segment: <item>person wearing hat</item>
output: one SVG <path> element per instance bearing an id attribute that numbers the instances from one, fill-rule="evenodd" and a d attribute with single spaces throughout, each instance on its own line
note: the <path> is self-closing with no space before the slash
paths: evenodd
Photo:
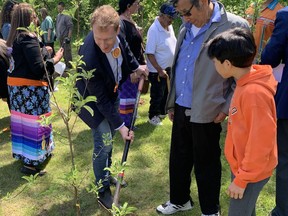
<path id="1" fill-rule="evenodd" d="M 173 20 L 178 16 L 174 7 L 168 4 L 164 3 L 160 8 L 159 16 L 156 17 L 155 20 L 148 30 L 146 48 L 145 52 L 147 56 L 147 65 L 149 72 L 149 80 L 151 84 L 150 93 L 149 121 L 150 124 L 157 126 L 162 125 L 161 118 L 164 118 L 166 116 L 165 105 L 167 97 L 168 92 L 167 83 L 167 78 L 169 81 L 169 76 L 174 56 L 176 44 L 177 41 L 174 32 L 172 24 Z"/>

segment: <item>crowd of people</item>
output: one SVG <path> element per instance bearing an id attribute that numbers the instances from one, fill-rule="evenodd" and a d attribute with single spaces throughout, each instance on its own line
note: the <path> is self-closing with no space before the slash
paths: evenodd
<path id="1" fill-rule="evenodd" d="M 119 0 L 118 11 L 110 5 L 104 5 L 96 8 L 91 17 L 91 30 L 85 38 L 78 54 L 82 56 L 84 63 L 77 72 L 94 70 L 92 79 L 86 80 L 82 78 L 77 81 L 76 86 L 83 97 L 96 96 L 97 101 L 88 103 L 93 115 L 86 109 L 81 109 L 79 116 L 90 128 L 94 147 L 92 161 L 96 185 L 100 186 L 98 201 L 105 209 L 112 209 L 113 200 L 110 185 L 117 182 L 104 167 L 111 167 L 112 161 L 113 137 L 118 130 L 123 140 L 133 141 L 135 127 L 130 123 L 135 105 L 138 84 L 141 77 L 148 79 L 151 85 L 150 92 L 150 105 L 148 113 L 148 122 L 156 127 L 162 125 L 162 120 L 167 114 L 172 123 L 172 127 L 169 166 L 169 179 L 170 197 L 168 201 L 156 207 L 158 213 L 166 215 L 192 209 L 194 205 L 191 195 L 192 169 L 197 185 L 200 208 L 203 216 L 220 216 L 221 161 L 220 136 L 223 122 L 227 118 L 227 130 L 224 151 L 231 170 L 231 183 L 227 189 L 227 193 L 230 198 L 228 216 L 256 216 L 256 202 L 261 191 L 276 169 L 276 206 L 269 215 L 276 216 L 288 216 L 287 196 L 288 192 L 288 118 L 287 114 L 288 102 L 288 68 L 287 23 L 288 7 L 284 7 L 276 0 L 267 0 L 262 2 L 259 17 L 253 17 L 256 7 L 253 3 L 246 11 L 246 17 L 241 17 L 226 11 L 222 3 L 211 0 L 173 0 L 160 6 L 159 12 L 147 33 L 147 39 L 144 44 L 143 30 L 133 19 L 133 14 L 137 13 L 140 7 L 139 0 Z M 21 173 L 45 175 L 45 167 L 51 158 L 54 147 L 52 124 L 44 126 L 39 123 L 40 115 L 51 116 L 51 111 L 49 94 L 55 66 L 63 57 L 67 68 L 71 68 L 72 55 L 70 42 L 72 37 L 73 23 L 71 17 L 63 13 L 66 4 L 59 2 L 55 25 L 46 8 L 40 8 L 42 22 L 38 23 L 38 17 L 32 5 L 8 0 L 3 5 L 0 24 L 3 39 L 0 40 L 0 97 L 8 102 L 11 118 L 12 157 L 22 161 Z M 40 39 L 35 33 L 24 30 L 32 22 L 46 32 Z M 272 70 L 281 63 L 285 65 L 278 83 L 274 77 Z M 183 20 L 176 40 L 172 24 L 178 16 Z M 56 36 L 61 48 L 55 53 L 54 44 Z M 253 33 L 250 26 L 255 26 Z"/>

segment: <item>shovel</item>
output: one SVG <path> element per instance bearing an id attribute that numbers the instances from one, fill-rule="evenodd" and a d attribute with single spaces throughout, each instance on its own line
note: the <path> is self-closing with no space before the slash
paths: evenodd
<path id="1" fill-rule="evenodd" d="M 145 77 L 141 76 L 138 86 L 138 90 L 137 92 L 135 104 L 132 117 L 131 124 L 129 130 L 133 130 L 137 114 L 137 111 L 139 103 L 141 93 L 144 82 L 144 78 Z M 124 175 L 124 171 L 118 174 L 116 187 L 114 195 L 113 203 L 117 206 L 118 206 L 120 193 L 121 183 L 123 181 Z M 132 140 L 126 140 L 124 149 L 122 157 L 121 164 L 123 165 L 124 162 L 126 162 L 128 154 L 131 141 Z"/>

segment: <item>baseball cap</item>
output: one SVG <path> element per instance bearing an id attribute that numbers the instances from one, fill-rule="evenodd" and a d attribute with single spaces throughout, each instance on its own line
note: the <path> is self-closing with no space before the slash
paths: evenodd
<path id="1" fill-rule="evenodd" d="M 163 4 L 162 4 L 160 8 L 160 11 L 163 15 L 164 14 L 171 16 L 174 20 L 177 16 L 177 12 L 175 8 L 173 6 L 166 3 L 165 3 Z"/>

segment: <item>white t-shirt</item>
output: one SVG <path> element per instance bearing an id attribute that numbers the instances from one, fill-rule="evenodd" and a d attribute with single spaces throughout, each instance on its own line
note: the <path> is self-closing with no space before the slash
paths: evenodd
<path id="1" fill-rule="evenodd" d="M 145 54 L 153 54 L 155 57 L 157 62 L 162 69 L 164 69 L 172 66 L 177 41 L 174 32 L 172 25 L 168 26 L 168 31 L 162 27 L 162 26 L 158 20 L 157 16 L 155 20 L 153 23 L 150 27 L 147 34 L 147 40 Z M 148 58 L 147 59 L 147 65 L 149 72 L 157 73 L 157 70 L 153 67 Z"/>

